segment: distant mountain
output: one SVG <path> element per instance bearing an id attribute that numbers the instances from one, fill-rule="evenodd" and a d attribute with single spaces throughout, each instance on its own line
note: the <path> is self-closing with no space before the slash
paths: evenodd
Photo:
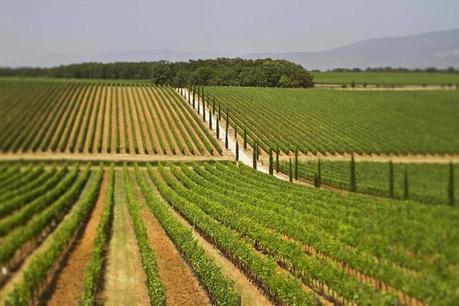
<path id="1" fill-rule="evenodd" d="M 276 53 L 256 53 L 245 56 L 248 58 L 264 58 L 269 57 L 277 59 L 284 59 L 292 61 L 301 65 L 308 69 L 317 69 L 350 68 L 357 67 L 361 68 L 386 66 L 412 68 L 425 68 L 430 67 L 445 68 L 452 66 L 459 69 L 459 29 L 449 30 L 450 31 L 433 32 L 410 36 L 402 37 L 395 37 L 365 40 L 342 47 L 324 51 L 310 52 Z"/>
<path id="2" fill-rule="evenodd" d="M 444 68 L 451 67 L 459 68 L 459 29 L 449 30 L 450 31 L 433 32 L 410 36 L 373 39 L 365 40 L 342 47 L 323 51 L 309 52 L 275 53 L 254 53 L 241 57 L 254 59 L 270 57 L 274 59 L 285 59 L 299 64 L 308 69 L 316 69 L 351 68 L 356 67 L 363 68 L 392 66 L 390 67 L 423 68 L 431 67 Z M 134 50 L 128 51 L 120 51 L 91 55 L 70 55 L 56 54 L 24 60 L 4 64 L 13 67 L 25 66 L 36 67 L 48 67 L 67 64 L 87 62 L 102 62 L 102 63 L 123 61 L 130 62 L 167 60 L 172 62 L 179 61 L 187 61 L 191 59 L 211 59 L 219 57 L 233 57 L 242 55 L 213 51 L 199 51 L 183 52 L 170 49 L 156 49 L 139 51 Z"/>
<path id="3" fill-rule="evenodd" d="M 100 62 L 104 63 L 113 62 L 132 62 L 165 60 L 173 62 L 180 61 L 187 61 L 191 59 L 211 59 L 219 57 L 231 57 L 235 55 L 214 51 L 197 51 L 183 52 L 170 49 L 156 49 L 152 50 L 142 50 L 120 51 L 91 55 L 82 55 L 74 54 L 72 55 L 56 54 L 33 58 L 14 62 L 8 65 L 12 67 L 50 67 L 77 63 L 90 62 Z"/>

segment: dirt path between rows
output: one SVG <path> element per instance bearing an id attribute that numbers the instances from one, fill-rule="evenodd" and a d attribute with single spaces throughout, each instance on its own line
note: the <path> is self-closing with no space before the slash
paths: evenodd
<path id="1" fill-rule="evenodd" d="M 183 225 L 191 231 L 194 238 L 199 246 L 202 247 L 206 255 L 210 257 L 221 270 L 222 274 L 224 275 L 234 282 L 234 286 L 241 298 L 242 305 L 252 305 L 256 306 L 260 305 L 272 305 L 268 298 L 261 292 L 258 289 L 244 274 L 241 270 L 240 270 L 215 247 L 204 238 L 182 217 L 168 204 L 167 204 L 169 212 Z M 146 182 L 148 183 L 158 196 L 158 198 L 163 199 L 146 173 L 143 174 L 146 176 Z M 158 171 L 158 169 L 154 169 L 153 171 Z"/>
<path id="2" fill-rule="evenodd" d="M 110 145 L 111 148 L 113 148 L 112 139 L 108 138 L 112 133 L 110 128 L 113 121 L 113 115 L 111 95 L 112 86 L 107 86 L 106 90 L 105 109 L 103 125 L 102 130 L 103 128 L 102 143 L 102 148 L 101 146 L 102 153 L 108 153 L 108 146 Z"/>
<path id="3" fill-rule="evenodd" d="M 166 135 L 163 139 L 165 143 L 166 142 L 170 148 L 171 153 L 175 148 L 175 155 L 182 155 L 178 145 L 178 141 L 172 132 L 173 128 L 169 124 L 166 118 L 166 115 L 163 109 L 162 103 L 164 102 L 160 100 L 159 95 L 156 88 L 149 88 L 147 89 L 150 93 L 151 97 L 151 102 L 153 105 L 159 121 L 163 125 L 160 125 L 160 129 L 162 130 L 164 134 L 169 135 L 170 144 Z"/>
<path id="4" fill-rule="evenodd" d="M 124 132 L 127 136 L 128 141 L 129 145 L 129 151 L 131 154 L 135 154 L 135 144 L 134 140 L 135 134 L 135 130 L 133 124 L 131 120 L 131 114 L 130 103 L 129 98 L 127 92 L 127 87 L 122 86 L 124 87 L 121 87 L 122 93 L 122 99 L 123 107 L 124 119 L 126 123 L 126 129 Z M 137 145 L 140 150 L 140 144 L 137 144 Z"/>
<path id="5" fill-rule="evenodd" d="M 97 86 L 96 94 L 95 95 L 93 100 L 93 104 L 91 106 L 88 110 L 89 112 L 85 118 L 85 120 L 87 123 L 87 127 L 86 134 L 82 137 L 81 141 L 83 145 L 83 152 L 85 153 L 89 153 L 91 152 L 90 141 L 91 136 L 93 132 L 93 129 L 96 129 L 97 120 L 96 115 L 96 111 L 99 106 L 100 106 L 102 93 L 104 89 L 103 90 L 103 86 Z M 82 132 L 83 130 L 85 125 L 84 124 L 81 128 Z"/>
<path id="6" fill-rule="evenodd" d="M 139 251 L 131 219 L 130 219 L 127 205 L 125 197 L 125 189 L 123 179 L 123 175 L 121 171 L 115 171 L 114 206 L 114 219 L 112 231 L 112 237 L 110 242 L 107 263 L 107 268 L 105 276 L 105 287 L 103 291 L 104 301 L 104 305 L 113 305 L 117 306 L 122 305 L 149 305 L 149 299 L 146 286 L 146 276 L 142 267 Z"/>
<path id="7" fill-rule="evenodd" d="M 141 215 L 146 228 L 150 245 L 156 257 L 156 262 L 158 269 L 160 281 L 165 286 L 166 300 L 166 304 L 175 306 L 188 305 L 212 305 L 204 289 L 200 286 L 199 282 L 188 265 L 183 259 L 173 243 L 169 238 L 164 230 L 158 221 L 146 206 L 145 200 L 142 195 L 138 185 L 136 183 L 134 190 L 136 197 L 141 208 Z M 135 182 L 135 178 L 131 172 L 131 179 Z"/>
<path id="8" fill-rule="evenodd" d="M 143 87 L 137 87 L 135 91 L 137 98 L 138 96 L 141 111 L 142 111 L 146 128 L 146 131 L 150 140 L 150 145 L 152 146 L 152 150 L 157 152 L 163 152 L 158 138 L 158 133 L 153 122 L 154 119 L 152 117 L 145 98 L 145 94 L 143 91 Z"/>
<path id="9" fill-rule="evenodd" d="M 107 86 L 103 86 L 103 87 L 99 101 L 98 112 L 95 124 L 94 139 L 92 146 L 89 151 L 93 153 L 99 153 L 98 149 L 102 151 L 103 146 L 102 141 L 104 137 L 105 127 L 105 121 L 107 110 L 106 111 L 107 99 Z M 98 147 L 99 143 L 102 144 L 99 149 Z"/>
<path id="10" fill-rule="evenodd" d="M 395 163 L 440 163 L 459 162 L 459 154 L 445 155 L 435 154 L 410 154 L 402 155 L 380 154 L 354 154 L 355 162 L 387 162 L 392 161 Z M 322 154 L 318 153 L 317 155 L 311 154 L 300 154 L 298 157 L 300 161 L 307 161 L 316 160 L 319 158 L 324 161 L 351 161 L 351 154 L 347 153 L 341 154 L 334 154 L 328 153 Z M 280 155 L 279 160 L 287 160 L 291 157 L 293 162 L 294 154 L 289 155 Z M 267 160 L 267 155 L 263 155 L 263 158 Z"/>
<path id="11" fill-rule="evenodd" d="M 203 161 L 230 161 L 234 160 L 234 157 L 228 156 L 193 156 L 179 155 L 181 156 L 173 155 L 158 155 L 136 154 L 98 154 L 66 153 L 28 153 L 18 154 L 6 153 L 4 154 L 0 153 L 0 161 L 91 161 L 96 162 L 103 161 L 120 162 L 124 161 L 129 162 L 144 162 L 175 161 L 180 162 Z"/>
<path id="12" fill-rule="evenodd" d="M 392 86 L 389 84 L 381 84 L 379 88 L 375 85 L 368 85 L 365 87 L 357 83 L 355 87 L 353 87 L 349 84 L 316 84 L 313 88 L 320 89 L 329 89 L 349 91 L 432 91 L 436 91 L 440 90 L 444 91 L 453 90 L 458 90 L 455 86 L 428 85 L 425 86 L 421 85 L 396 85 Z M 345 89 L 342 85 L 346 85 Z"/>
<path id="13" fill-rule="evenodd" d="M 53 305 L 57 306 L 64 305 L 74 305 L 78 304 L 78 298 L 82 291 L 83 285 L 84 270 L 91 256 L 94 241 L 98 225 L 103 212 L 108 184 L 108 172 L 105 171 L 98 198 L 89 220 L 80 239 L 78 241 L 66 260 L 65 265 L 55 281 L 53 287 L 49 300 L 47 301 L 47 305 Z"/>
<path id="14" fill-rule="evenodd" d="M 128 96 L 128 103 L 130 107 L 130 111 L 132 112 L 132 119 L 133 119 L 132 123 L 133 135 L 136 139 L 140 153 L 151 154 L 152 150 L 149 141 L 148 137 L 145 137 L 145 143 L 144 143 L 140 129 L 142 129 L 145 135 L 146 130 L 144 126 L 144 122 L 141 118 L 139 113 L 137 112 L 138 104 L 138 99 L 134 98 L 133 92 L 133 88 L 130 86 L 126 88 Z"/>
<path id="15" fill-rule="evenodd" d="M 125 126 L 124 122 L 126 114 L 124 112 L 122 92 L 121 88 L 118 86 L 115 87 L 116 95 L 116 99 L 115 103 L 117 104 L 118 116 L 117 121 L 118 119 L 118 124 L 117 124 L 119 136 L 119 149 L 121 153 L 126 153 L 129 151 L 129 142 L 126 142 L 126 136 L 127 131 L 125 131 Z M 128 146 L 126 149 L 126 143 L 128 144 Z"/>

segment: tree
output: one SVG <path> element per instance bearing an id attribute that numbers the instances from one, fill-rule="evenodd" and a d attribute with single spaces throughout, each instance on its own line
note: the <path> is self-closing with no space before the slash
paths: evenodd
<path id="1" fill-rule="evenodd" d="M 195 109 L 196 92 L 196 86 L 194 86 L 193 89 L 192 104 L 193 102 L 193 109 Z"/>
<path id="2" fill-rule="evenodd" d="M 203 120 L 205 123 L 206 119 L 205 115 L 206 111 L 206 100 L 204 94 L 202 97 L 203 111 L 203 115 L 202 113 L 203 117 Z"/>
<path id="3" fill-rule="evenodd" d="M 269 152 L 269 174 L 272 175 L 273 175 L 273 157 L 272 150 L 270 147 Z"/>
<path id="4" fill-rule="evenodd" d="M 225 139 L 225 147 L 227 150 L 229 146 L 228 131 L 228 127 L 226 128 Z"/>
<path id="5" fill-rule="evenodd" d="M 408 173 L 407 168 L 405 168 L 404 173 L 404 189 L 403 196 L 404 200 L 407 200 L 409 197 L 409 188 Z"/>
<path id="6" fill-rule="evenodd" d="M 279 156 L 280 152 L 279 148 L 277 148 L 276 153 L 276 173 L 279 173 L 280 169 L 279 164 Z"/>
<path id="7" fill-rule="evenodd" d="M 247 150 L 247 132 L 246 127 L 244 127 L 243 138 L 243 144 L 244 150 Z"/>
<path id="8" fill-rule="evenodd" d="M 236 153 L 235 151 L 236 155 L 236 161 L 239 161 L 239 145 L 237 139 L 236 140 L 236 147 L 235 149 Z"/>
<path id="9" fill-rule="evenodd" d="M 298 170 L 299 170 L 298 165 L 298 149 L 296 149 L 295 152 L 295 170 L 294 174 L 295 180 L 298 180 L 299 175 Z"/>
<path id="10" fill-rule="evenodd" d="M 257 144 L 258 143 L 254 142 L 253 147 L 253 168 L 256 169 L 257 169 Z"/>
<path id="11" fill-rule="evenodd" d="M 389 196 L 390 198 L 394 198 L 394 173 L 393 162 L 391 161 L 389 161 Z"/>
<path id="12" fill-rule="evenodd" d="M 455 194 L 454 175 L 454 164 L 451 162 L 450 161 L 449 167 L 449 171 L 448 190 L 448 201 L 449 205 L 454 207 L 456 206 L 455 199 Z"/>
<path id="13" fill-rule="evenodd" d="M 293 182 L 292 166 L 292 160 L 290 157 L 289 162 L 289 182 Z"/>
<path id="14" fill-rule="evenodd" d="M 320 188 L 321 186 L 321 164 L 320 159 L 317 159 L 316 171 L 314 179 L 314 184 L 316 188 Z"/>
<path id="15" fill-rule="evenodd" d="M 208 113 L 209 121 L 209 129 L 213 130 L 212 129 L 212 111 L 210 109 L 210 105 L 209 107 L 209 115 Z"/>
<path id="16" fill-rule="evenodd" d="M 355 162 L 354 155 L 353 153 L 351 157 L 350 168 L 350 179 L 349 190 L 353 192 L 357 191 L 356 190 L 356 183 Z"/>

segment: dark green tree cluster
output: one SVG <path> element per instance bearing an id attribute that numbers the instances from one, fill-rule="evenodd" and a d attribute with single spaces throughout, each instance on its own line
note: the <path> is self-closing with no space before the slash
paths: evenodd
<path id="1" fill-rule="evenodd" d="M 249 86 L 270 87 L 313 87 L 312 75 L 301 66 L 284 60 L 263 59 L 249 60 L 238 58 L 220 58 L 210 60 L 191 60 L 187 62 L 169 62 L 165 61 L 147 62 L 87 63 L 61 66 L 50 68 L 0 68 L 0 76 L 44 77 L 63 78 L 108 79 L 137 79 L 150 80 L 156 84 L 166 84 L 178 87 L 189 85 Z"/>

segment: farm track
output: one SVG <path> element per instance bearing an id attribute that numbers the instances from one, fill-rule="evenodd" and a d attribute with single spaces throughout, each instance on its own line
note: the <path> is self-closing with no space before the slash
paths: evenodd
<path id="1" fill-rule="evenodd" d="M 103 180 L 100 189 L 98 199 L 86 225 L 84 231 L 71 252 L 67 258 L 63 268 L 56 278 L 50 297 L 46 304 L 49 305 L 74 305 L 78 304 L 78 298 L 81 293 L 83 283 L 84 269 L 92 253 L 92 248 L 96 234 L 97 229 L 104 207 L 106 192 L 108 185 L 108 172 L 105 171 Z"/>
<path id="2" fill-rule="evenodd" d="M 170 212 L 182 225 L 191 230 L 192 234 L 198 245 L 204 249 L 206 255 L 213 259 L 217 266 L 221 269 L 223 274 L 234 282 L 235 288 L 241 297 L 242 305 L 273 305 L 264 294 L 260 292 L 258 288 L 249 280 L 245 274 L 228 259 L 210 242 L 198 233 L 195 228 L 168 204 L 168 208 Z M 147 178 L 146 181 L 160 198 L 164 201 L 151 180 Z M 148 177 L 146 173 L 143 174 Z"/>
<path id="3" fill-rule="evenodd" d="M 90 161 L 95 162 L 99 161 L 122 162 L 142 162 L 175 161 L 179 162 L 196 161 L 233 161 L 234 157 L 226 155 L 227 156 L 215 156 L 183 155 L 180 156 L 176 155 L 154 155 L 136 154 L 138 155 L 130 154 L 112 154 L 108 153 L 104 154 L 58 153 L 35 153 L 13 154 L 8 153 L 4 154 L 0 153 L 0 161 Z"/>
<path id="4" fill-rule="evenodd" d="M 141 209 L 141 215 L 146 228 L 150 245 L 155 255 L 160 281 L 165 286 L 166 300 L 167 305 L 211 305 L 210 301 L 205 291 L 200 285 L 198 280 L 182 257 L 157 220 L 146 206 L 145 201 L 137 183 L 134 188 L 134 192 Z M 135 182 L 135 178 L 131 172 L 131 179 Z"/>
<path id="5" fill-rule="evenodd" d="M 125 196 L 125 187 L 123 183 L 123 177 L 121 171 L 115 171 L 115 181 L 113 233 L 110 241 L 104 285 L 103 293 L 105 305 L 149 305 L 149 299 L 146 286 L 146 277 L 141 264 L 139 251 L 132 223 L 129 214 Z"/>

